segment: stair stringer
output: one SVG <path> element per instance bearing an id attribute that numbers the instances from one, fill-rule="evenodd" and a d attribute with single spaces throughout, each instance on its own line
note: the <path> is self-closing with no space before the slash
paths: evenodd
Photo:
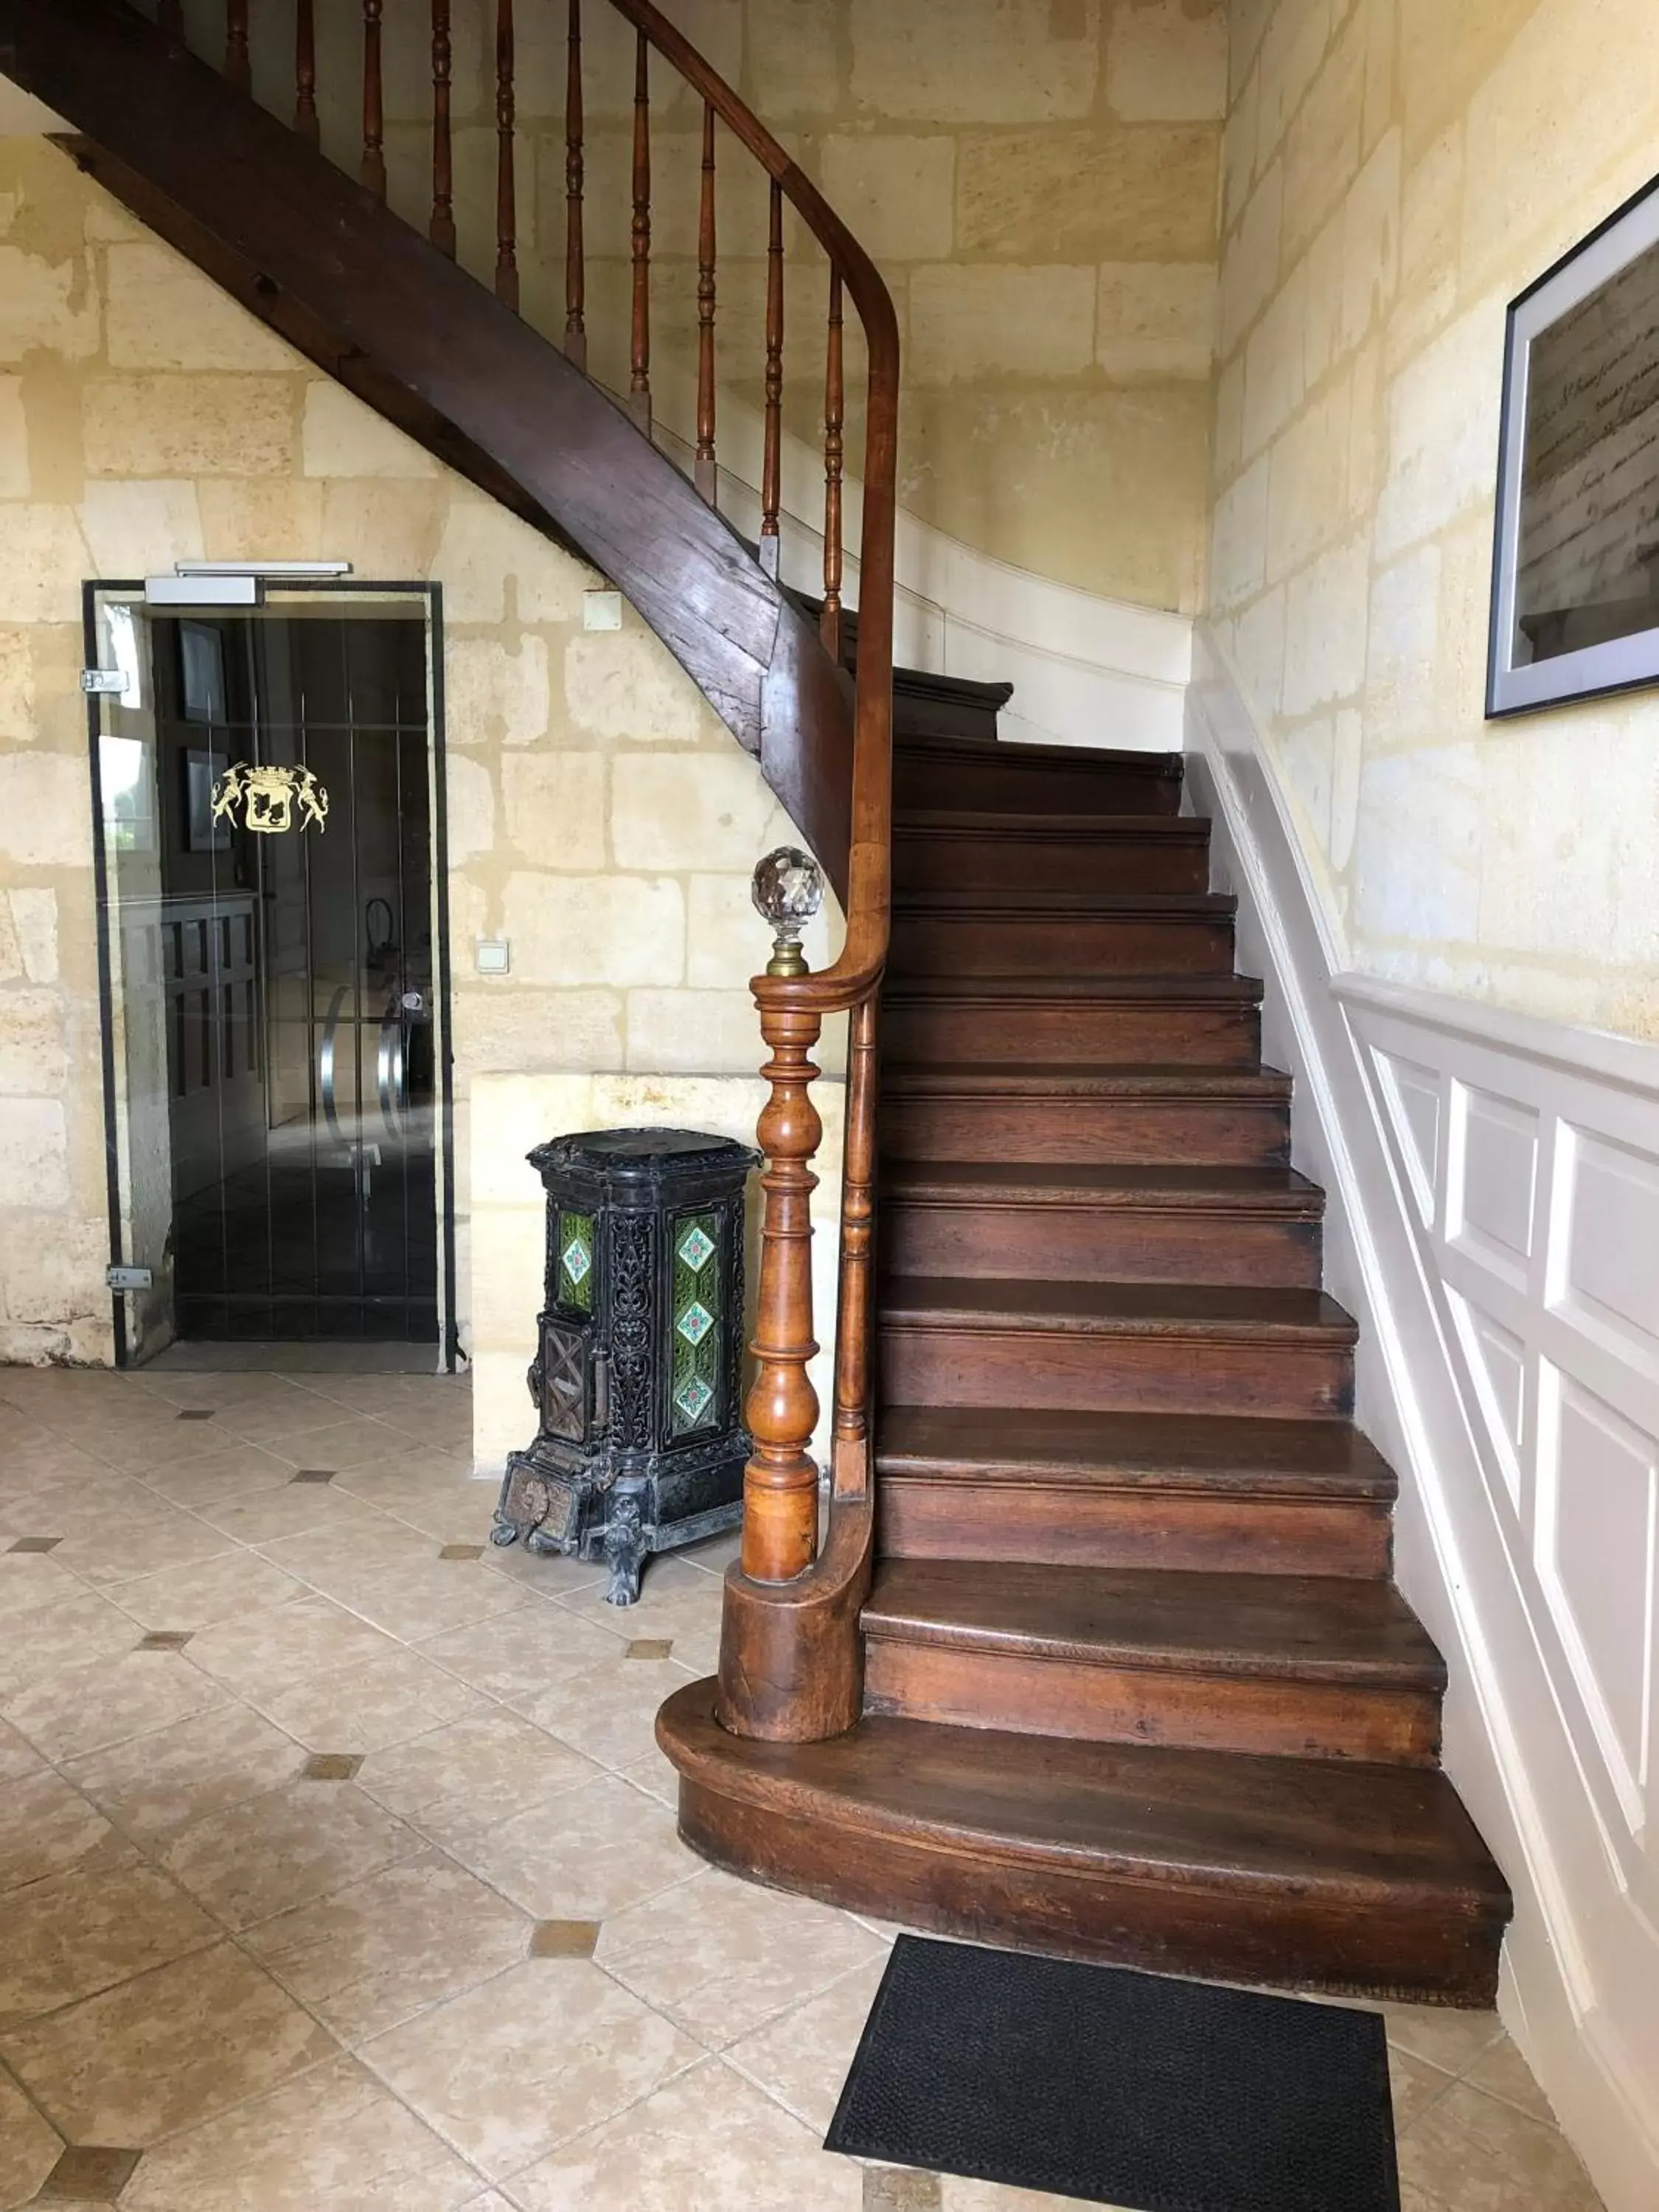
<path id="1" fill-rule="evenodd" d="M 810 626 L 726 522 L 608 395 L 473 278 L 274 117 L 119 0 L 0 0 L 0 70 L 74 126 L 57 142 L 133 214 L 307 357 L 441 459 L 605 575 L 637 609 L 762 770 L 845 897 L 854 691 Z"/>

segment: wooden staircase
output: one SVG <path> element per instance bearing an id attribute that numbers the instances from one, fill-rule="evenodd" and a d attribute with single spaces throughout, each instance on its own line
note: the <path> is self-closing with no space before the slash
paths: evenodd
<path id="1" fill-rule="evenodd" d="M 661 1738 L 681 1771 L 684 1832 L 720 1863 L 858 1909 L 951 1933 L 1214 1976 L 1464 2004 L 1491 2002 L 1510 1899 L 1438 1762 L 1443 1663 L 1389 1579 L 1393 1474 L 1351 1421 L 1355 1323 L 1320 1289 L 1322 1193 L 1289 1166 L 1290 1080 L 1260 1062 L 1260 984 L 1232 972 L 1232 902 L 1208 892 L 1207 823 L 1181 815 L 1178 758 L 1011 745 L 940 733 L 936 696 L 923 734 L 909 734 L 902 678 L 895 761 L 893 933 L 881 1010 L 873 1571 L 860 1612 L 863 1710 L 854 1726 L 816 1743 L 744 1741 L 716 1724 L 712 1683 L 690 1686 L 664 1709 Z"/>

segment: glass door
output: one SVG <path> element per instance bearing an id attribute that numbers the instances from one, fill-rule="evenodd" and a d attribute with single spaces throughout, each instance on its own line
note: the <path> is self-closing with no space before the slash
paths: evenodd
<path id="1" fill-rule="evenodd" d="M 112 587 L 91 595 L 98 665 L 122 680 L 100 697 L 96 758 L 115 1191 L 121 1260 L 153 1275 L 128 1304 L 129 1356 L 141 1359 L 173 1340 L 390 1339 L 439 1344 L 446 1239 L 441 1125 L 443 1087 L 428 604 L 425 594 L 275 594 L 258 611 L 146 609 L 141 596 Z"/>

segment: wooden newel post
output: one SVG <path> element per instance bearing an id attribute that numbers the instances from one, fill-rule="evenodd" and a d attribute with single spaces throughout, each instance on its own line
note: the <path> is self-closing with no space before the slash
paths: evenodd
<path id="1" fill-rule="evenodd" d="M 772 1090 L 757 1124 L 757 1141 L 767 1160 L 761 1182 L 765 1196 L 753 1353 L 757 1367 L 745 1410 L 755 1450 L 746 1467 L 741 1561 L 744 1574 L 762 1583 L 791 1581 L 811 1566 L 817 1551 L 818 1468 L 810 1451 L 820 1407 L 807 1370 L 818 1348 L 813 1335 L 811 1197 L 818 1180 L 810 1168 L 823 1133 L 809 1089 L 820 1072 L 811 1058 L 823 1019 L 816 1011 L 781 1004 L 769 994 L 760 1000 L 762 1033 L 772 1055 L 761 1071 Z M 822 880 L 815 862 L 795 848 L 783 848 L 768 856 L 755 871 L 754 902 L 775 930 L 775 946 L 767 976 L 786 978 L 807 973 L 799 943 L 801 930 L 822 902 Z"/>

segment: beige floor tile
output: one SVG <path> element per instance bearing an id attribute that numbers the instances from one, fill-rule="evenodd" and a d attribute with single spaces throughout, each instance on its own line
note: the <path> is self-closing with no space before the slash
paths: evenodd
<path id="1" fill-rule="evenodd" d="M 45 1607 L 74 1597 L 82 1592 L 85 1585 L 52 1553 L 13 1553 L 3 1549 L 4 1539 L 0 1539 L 0 1628 L 8 1638 L 25 1633 L 19 1626 L 24 1618 Z"/>
<path id="2" fill-rule="evenodd" d="M 422 1839 L 350 1784 L 301 1781 L 210 1816 L 176 1833 L 162 1853 L 162 1862 L 182 1886 L 227 1925 L 238 1929 L 318 1899 L 422 1849 Z"/>
<path id="3" fill-rule="evenodd" d="M 122 2212 L 454 2212 L 478 2190 L 480 2178 L 353 2061 L 341 2057 L 275 2091 L 149 2152 L 121 2197 Z"/>
<path id="4" fill-rule="evenodd" d="M 1553 2125 L 1556 2116 L 1519 2050 L 1506 2034 L 1501 2034 L 1477 2060 L 1464 2077 L 1468 2085 L 1498 2097 L 1540 2121 Z"/>
<path id="5" fill-rule="evenodd" d="M 1466 2083 L 1456 2083 L 1401 2132 L 1398 2149 L 1401 2180 L 1441 2201 L 1454 2212 L 1600 2212 L 1599 2200 L 1577 2158 L 1559 2133 Z"/>
<path id="6" fill-rule="evenodd" d="M 1390 2087 L 1395 2130 L 1402 2130 L 1418 2118 L 1431 2102 L 1451 2087 L 1455 2077 L 1407 2052 L 1391 2047 L 1389 2053 Z"/>
<path id="7" fill-rule="evenodd" d="M 671 1559 L 653 1561 L 645 1570 L 639 1601 L 624 1609 L 609 1605 L 603 1583 L 561 1599 L 568 1610 L 625 1639 L 665 1639 L 672 1642 L 673 1659 L 696 1674 L 710 1674 L 718 1668 L 723 1583 L 693 1565 Z"/>
<path id="8" fill-rule="evenodd" d="M 888 1962 L 884 1947 L 879 1955 L 809 2000 L 732 2045 L 724 2054 L 728 2062 L 820 2136 L 827 2131 Z"/>
<path id="9" fill-rule="evenodd" d="M 471 1417 L 472 1387 L 470 1376 L 337 1374 L 308 1376 L 307 1384 L 318 1395 L 343 1407 L 349 1413 L 388 1419 L 399 1413 L 431 1418 L 449 1415 Z"/>
<path id="10" fill-rule="evenodd" d="M 608 1570 L 603 1561 L 580 1560 L 559 1554 L 545 1555 L 531 1552 L 520 1542 L 506 1547 L 491 1544 L 485 1558 L 493 1571 L 543 1596 L 562 1595 L 608 1580 Z"/>
<path id="11" fill-rule="evenodd" d="M 62 2140 L 7 2074 L 0 2070 L 0 2212 L 10 2212 L 32 2202 L 39 2187 L 57 2161 L 64 2147 Z"/>
<path id="12" fill-rule="evenodd" d="M 941 2212 L 1078 2212 L 1079 2200 L 1044 2191 L 1025 2190 L 946 2174 L 941 2178 Z M 1095 2212 L 1115 2212 L 1115 2207 L 1095 2207 Z"/>
<path id="13" fill-rule="evenodd" d="M 538 1695 L 509 1699 L 516 1709 L 598 1764 L 620 1771 L 644 1758 L 656 1746 L 655 1716 L 665 1698 L 696 1676 L 672 1657 L 666 1660 L 629 1660 L 619 1639 L 607 1638 L 608 1653 L 567 1675 Z M 591 1627 L 586 1632 L 597 1636 L 605 1632 Z"/>
<path id="14" fill-rule="evenodd" d="M 287 1395 L 257 1396 L 227 1403 L 210 1423 L 201 1426 L 213 1429 L 218 1446 L 232 1439 L 280 1452 L 284 1457 L 295 1457 L 294 1444 L 351 1425 L 351 1415 L 335 1403 L 308 1389 L 292 1385 Z M 303 1464 L 323 1464 L 306 1457 Z"/>
<path id="15" fill-rule="evenodd" d="M 551 1794 L 596 1778 L 598 1769 L 532 1723 L 506 1710 L 492 1708 L 368 1757 L 357 1778 L 361 1787 L 394 1813 L 443 1842 L 447 1835 L 479 1836 Z"/>
<path id="16" fill-rule="evenodd" d="M 849 1917 L 830 1907 L 765 1889 L 711 1869 L 684 1886 L 607 1919 L 596 1956 L 605 1969 L 713 2049 L 726 2046 L 853 1970 L 886 1954 L 879 1941 Z"/>
<path id="17" fill-rule="evenodd" d="M 437 1557 L 438 1541 L 399 1522 L 386 1522 L 411 1547 L 393 1563 L 362 1559 L 349 1543 L 334 1562 L 300 1569 L 313 1586 L 403 1641 L 426 1641 L 444 1632 L 500 1616 L 530 1603 L 514 1586 L 475 1562 L 445 1561 Z"/>
<path id="18" fill-rule="evenodd" d="M 1455 2075 L 1462 2075 L 1503 2032 L 1497 2013 L 1391 2004 L 1383 2008 L 1389 2043 Z"/>
<path id="19" fill-rule="evenodd" d="M 491 1620 L 421 1640 L 419 1648 L 426 1656 L 489 1696 L 514 1703 L 533 1702 L 558 1683 L 595 1662 L 615 1658 L 613 1641 L 591 1625 L 575 1619 L 556 1605 L 526 1603 Z"/>
<path id="20" fill-rule="evenodd" d="M 9 1891 L 78 1866 L 117 1863 L 127 1855 L 123 1841 L 111 1824 L 70 1784 L 48 1769 L 15 1780 L 0 1791 L 0 1892 Z"/>
<path id="21" fill-rule="evenodd" d="M 270 1372 L 168 1370 L 141 1372 L 134 1378 L 155 1399 L 178 1407 L 217 1413 L 263 1403 L 297 1413 L 317 1401 L 317 1395 L 293 1377 Z"/>
<path id="22" fill-rule="evenodd" d="M 61 1761 L 154 1731 L 225 1702 L 223 1688 L 175 1650 L 135 1650 L 106 1662 L 66 1668 L 3 1700 L 4 1717 L 52 1760 Z"/>
<path id="23" fill-rule="evenodd" d="M 527 2212 L 856 2212 L 862 2203 L 862 2169 L 854 2161 L 822 2150 L 812 2133 L 718 2060 L 710 2060 L 511 2179 L 508 2194 Z"/>
<path id="24" fill-rule="evenodd" d="M 9 1630 L 0 1640 L 0 1710 L 34 1682 L 49 1682 L 64 1669 L 96 1661 L 110 1661 L 137 1648 L 143 1632 L 129 1615 L 101 1595 L 76 1584 L 73 1591 L 29 1613 L 27 1632 Z"/>
<path id="25" fill-rule="evenodd" d="M 534 1917 L 602 1921 L 697 1875 L 702 1864 L 678 1839 L 672 1815 L 613 1777 L 605 1777 L 544 1796 L 530 1809 L 482 1833 L 444 1833 L 438 1839 L 473 1871 Z"/>
<path id="26" fill-rule="evenodd" d="M 65 1431 L 70 1439 L 110 1471 L 138 1479 L 151 1468 L 180 1465 L 223 1448 L 226 1439 L 213 1423 L 181 1422 L 173 1410 L 149 1406 Z"/>
<path id="27" fill-rule="evenodd" d="M 64 1771 L 119 1826 L 143 1840 L 153 1840 L 295 1779 L 307 1754 L 301 1746 L 246 1705 L 228 1702 L 215 1710 L 109 1750 L 68 1763 Z"/>
<path id="28" fill-rule="evenodd" d="M 100 1526 L 73 1531 L 52 1556 L 94 1587 L 125 1583 L 141 1576 L 222 1555 L 232 1549 L 227 1536 L 191 1513 L 160 1498 L 151 1498 L 143 1513 L 124 1513 L 114 1528 Z"/>
<path id="29" fill-rule="evenodd" d="M 80 2000 L 205 1946 L 220 1934 L 215 1925 L 173 1882 L 131 1851 L 124 1859 L 70 1870 L 16 1892 L 6 1901 L 6 1941 L 0 1948 L 0 2026 L 16 2023 Z"/>
<path id="30" fill-rule="evenodd" d="M 525 1959 L 532 1923 L 526 1917 L 450 1860 L 434 1851 L 398 1863 L 314 1904 L 248 1930 L 246 1946 L 344 2042 L 355 2045 L 482 1983 Z"/>
<path id="31" fill-rule="evenodd" d="M 413 1650 L 393 1646 L 386 1656 L 357 1667 L 349 1674 L 312 1674 L 279 1694 L 261 1694 L 253 1700 L 273 1721 L 310 1748 L 367 1753 L 397 1745 L 447 1723 L 489 1708 L 481 1695 Z"/>
<path id="32" fill-rule="evenodd" d="M 297 1463 L 289 1458 L 238 1441 L 179 1462 L 144 1468 L 142 1478 L 147 1488 L 181 1506 L 195 1510 L 210 1502 L 222 1502 L 260 1492 L 289 1483 Z"/>
<path id="33" fill-rule="evenodd" d="M 231 2107 L 333 2054 L 333 2039 L 260 1967 L 228 1942 L 185 1958 L 0 2037 L 0 2051 L 10 2068 L 71 2142 L 143 2147 Z"/>
<path id="34" fill-rule="evenodd" d="M 642 1757 L 620 1770 L 623 1778 L 672 1809 L 678 1809 L 679 1776 L 672 1763 L 659 1747 L 654 1747 Z"/>
<path id="35" fill-rule="evenodd" d="M 46 1763 L 37 1751 L 6 1722 L 0 1720 L 0 1783 L 9 1783 L 27 1775 L 40 1771 Z"/>
<path id="36" fill-rule="evenodd" d="M 200 1630 L 226 1620 L 242 1620 L 303 1595 L 305 1585 L 256 1554 L 239 1547 L 201 1562 L 172 1568 L 110 1588 L 110 1599 L 147 1629 Z"/>
<path id="37" fill-rule="evenodd" d="M 308 1413 L 302 1418 L 304 1424 L 285 1431 L 257 1413 L 250 1416 L 244 1408 L 232 1408 L 216 1424 L 250 1442 L 278 1450 L 307 1466 L 340 1471 L 385 1455 L 409 1440 L 376 1419 L 338 1415 L 342 1409 L 332 1409 L 335 1416 L 324 1425 L 313 1425 Z M 303 1451 L 295 1449 L 302 1440 Z"/>
<path id="38" fill-rule="evenodd" d="M 502 2179 L 581 2130 L 611 2117 L 696 2060 L 698 2046 L 585 1960 L 537 1960 L 520 1965 L 482 1987 L 369 2043 L 359 2055 L 431 2125 L 493 2178 Z"/>
<path id="39" fill-rule="evenodd" d="M 375 1526 L 371 1510 L 358 1500 L 335 1490 L 331 1484 L 288 1483 L 248 1493 L 203 1500 L 197 1509 L 203 1519 L 240 1543 L 264 1546 L 320 1528 L 346 1532 L 352 1528 Z M 321 1466 L 324 1462 L 302 1456 L 295 1463 L 301 1467 Z"/>
<path id="40" fill-rule="evenodd" d="M 238 1694 L 252 1698 L 277 1697 L 306 1676 L 324 1672 L 345 1680 L 362 1668 L 394 1655 L 400 1648 L 396 1642 L 321 1595 L 309 1594 L 243 1620 L 223 1622 L 195 1636 L 190 1648 L 192 1662 Z"/>

